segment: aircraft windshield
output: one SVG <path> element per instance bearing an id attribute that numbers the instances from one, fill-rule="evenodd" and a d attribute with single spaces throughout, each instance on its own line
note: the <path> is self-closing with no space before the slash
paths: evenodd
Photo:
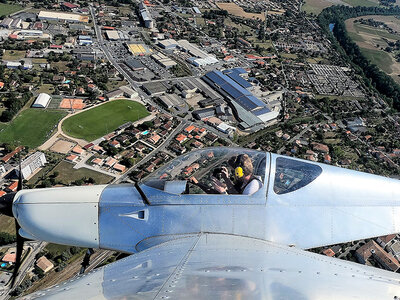
<path id="1" fill-rule="evenodd" d="M 249 178 L 256 181 L 252 184 L 259 183 L 259 188 L 263 186 L 266 169 L 266 153 L 252 150 L 219 147 L 217 148 L 209 148 L 188 153 L 175 159 L 162 168 L 145 179 L 143 183 L 148 186 L 173 194 L 245 194 L 243 191 L 243 178 Z M 238 171 L 238 163 L 245 161 L 241 172 L 245 173 L 241 176 L 234 173 Z M 246 175 L 252 168 L 252 173 L 250 177 Z"/>
<path id="2" fill-rule="evenodd" d="M 317 178 L 322 172 L 322 168 L 320 166 L 302 161 L 281 157 L 276 158 L 276 168 L 274 184 L 274 192 L 278 194 L 285 194 L 294 191 L 303 187 L 307 185 Z"/>

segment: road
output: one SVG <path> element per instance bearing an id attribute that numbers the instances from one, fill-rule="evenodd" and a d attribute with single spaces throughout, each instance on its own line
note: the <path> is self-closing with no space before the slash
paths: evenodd
<path id="1" fill-rule="evenodd" d="M 314 124 L 310 124 L 299 133 L 293 137 L 282 147 L 277 151 L 277 154 L 280 154 L 285 150 L 286 146 L 291 144 L 296 140 L 302 137 L 313 125 Z"/>
<path id="2" fill-rule="evenodd" d="M 137 164 L 133 166 L 123 175 L 120 178 L 116 179 L 114 183 L 120 183 L 126 180 L 127 180 L 128 174 L 142 166 L 142 165 L 146 163 L 152 158 L 159 152 L 165 150 L 166 148 L 170 143 L 170 142 L 175 135 L 186 127 L 189 124 L 185 121 L 183 121 L 175 128 L 161 144 L 146 156 Z"/>

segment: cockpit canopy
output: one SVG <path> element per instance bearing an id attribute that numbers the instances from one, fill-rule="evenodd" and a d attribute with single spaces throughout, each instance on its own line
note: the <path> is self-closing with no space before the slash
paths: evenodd
<path id="1" fill-rule="evenodd" d="M 233 148 L 215 147 L 191 152 L 181 156 L 173 160 L 163 167 L 143 180 L 144 185 L 172 194 L 216 194 L 220 193 L 213 188 L 213 183 L 217 180 L 224 184 L 224 180 L 221 176 L 221 170 L 226 168 L 231 180 L 236 181 L 233 175 L 235 172 L 235 161 L 239 155 L 247 154 L 250 159 L 253 166 L 253 175 L 263 183 L 266 175 L 266 153 L 252 150 L 237 148 Z"/>

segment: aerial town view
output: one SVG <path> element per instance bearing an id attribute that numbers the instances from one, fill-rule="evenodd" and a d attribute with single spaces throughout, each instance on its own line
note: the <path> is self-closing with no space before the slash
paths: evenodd
<path id="1" fill-rule="evenodd" d="M 171 234 L 172 223 L 165 221 L 171 209 L 157 213 L 161 231 L 145 230 L 141 239 L 135 236 L 135 246 L 121 243 L 116 236 L 127 239 L 132 236 L 110 225 L 113 209 L 110 185 L 127 184 L 136 191 L 121 192 L 122 197 L 133 195 L 144 199 L 131 204 L 127 199 L 114 205 L 150 206 L 155 203 L 160 208 L 167 203 L 177 207 L 188 199 L 196 205 L 215 206 L 214 196 L 239 207 L 247 194 L 246 204 L 274 206 L 273 200 L 291 207 L 296 191 L 302 189 L 311 196 L 307 189 L 324 182 L 323 174 L 359 174 L 382 180 L 382 185 L 375 186 L 378 197 L 370 193 L 368 199 L 355 196 L 353 205 L 339 198 L 347 188 L 355 187 L 348 182 L 341 191 L 326 189 L 315 206 L 328 205 L 342 211 L 348 206 L 358 206 L 335 221 L 335 212 L 323 216 L 329 220 L 329 239 L 320 232 L 322 221 L 312 220 L 316 212 L 304 212 L 304 219 L 296 216 L 291 224 L 291 235 L 277 229 L 281 224 L 271 212 L 261 224 L 273 227 L 276 232 L 251 233 L 251 229 L 237 229 L 242 224 L 235 209 L 228 213 L 235 220 L 231 226 L 233 233 L 218 223 L 216 233 L 249 236 L 308 251 L 307 254 L 364 267 L 400 273 L 399 191 L 391 193 L 389 189 L 400 179 L 400 0 L 0 0 L 0 300 L 16 299 L 74 280 L 104 266 L 124 261 L 131 253 L 150 249 L 169 240 L 143 242 L 146 238 Z M 47 240 L 27 225 L 23 210 L 19 211 L 16 204 L 20 200 L 20 206 L 35 203 L 28 199 L 28 190 L 49 191 L 49 193 L 68 187 L 60 198 L 70 196 L 73 202 L 86 195 L 88 189 L 105 188 L 97 194 L 96 244 L 49 235 Z M 252 192 L 229 179 L 244 177 L 251 173 L 248 183 L 258 183 Z M 129 218 L 133 222 L 152 219 L 148 210 L 135 211 Z M 2 212 L 1 199 L 14 199 L 14 205 L 7 214 Z M 71 224 L 85 218 L 86 214 L 70 214 L 67 208 L 63 217 L 70 218 Z M 188 228 L 195 228 L 197 215 L 192 211 L 186 211 L 194 219 L 182 221 Z M 202 219 L 199 231 L 188 229 L 185 233 L 215 232 L 205 228 L 208 218 Z M 50 208 L 43 210 L 40 219 L 57 219 Z M 390 196 L 393 201 L 375 205 L 371 199 Z M 373 184 L 361 184 L 356 189 L 362 196 Z M 246 208 L 247 223 L 252 221 L 253 208 Z M 368 222 L 375 227 L 352 234 Z M 105 293 L 102 299 L 120 299 L 120 296 Z M 284 296 L 278 299 L 322 299 Z M 133 209 L 114 213 L 116 217 L 124 216 Z M 251 299 L 249 296 L 225 298 L 225 299 Z M 307 231 L 299 222 L 310 223 Z M 400 293 L 386 299 L 400 299 Z M 196 211 L 199 214 L 206 214 L 206 208 Z M 132 225 L 126 225 L 136 232 L 141 231 Z M 73 299 L 71 295 L 53 299 Z M 43 207 L 49 201 L 41 197 Z"/>

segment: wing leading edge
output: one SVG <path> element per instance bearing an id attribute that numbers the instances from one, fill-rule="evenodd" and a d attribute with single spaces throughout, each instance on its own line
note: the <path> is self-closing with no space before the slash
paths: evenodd
<path id="1" fill-rule="evenodd" d="M 229 235 L 213 234 L 201 234 L 167 242 L 151 248 L 107 266 L 81 278 L 50 289 L 33 294 L 23 299 L 151 299 L 295 299 L 299 300 L 328 299 L 394 299 L 400 296 L 400 274 L 393 273 L 292 248 L 252 238 Z"/>

